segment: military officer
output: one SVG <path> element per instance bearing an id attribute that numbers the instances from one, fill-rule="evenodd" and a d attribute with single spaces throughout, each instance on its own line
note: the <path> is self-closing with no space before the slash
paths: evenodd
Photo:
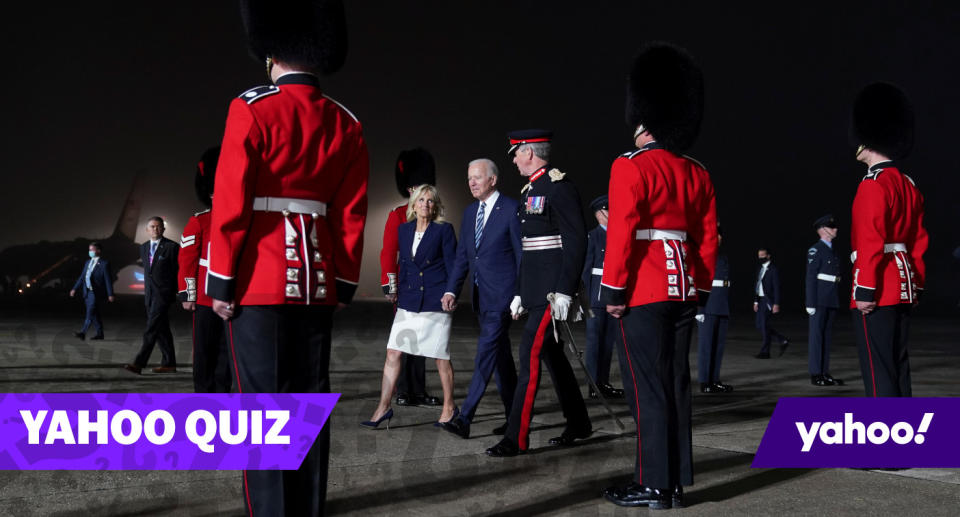
<path id="1" fill-rule="evenodd" d="M 607 487 L 603 497 L 618 505 L 668 508 L 682 504 L 682 486 L 693 482 L 689 348 L 697 303 L 704 303 L 712 286 L 717 250 L 717 227 L 714 189 L 708 173 L 700 163 L 681 154 L 696 138 L 702 117 L 703 83 L 701 71 L 686 51 L 670 44 L 658 43 L 646 45 L 636 57 L 629 77 L 627 119 L 637 147 L 613 161 L 608 192 L 610 213 L 606 253 L 600 296 L 610 314 L 620 319 L 619 354 L 627 399 L 637 425 L 638 442 L 634 476 L 628 485 Z"/>
<path id="2" fill-rule="evenodd" d="M 616 320 L 607 313 L 599 298 L 600 284 L 603 270 L 604 254 L 606 243 L 606 230 L 608 222 L 608 195 L 602 195 L 592 201 L 590 206 L 599 224 L 587 234 L 587 249 L 582 277 L 583 285 L 589 298 L 592 315 L 586 318 L 586 363 L 588 371 L 604 398 L 623 398 L 624 394 L 622 389 L 615 388 L 609 384 L 609 373 L 613 350 L 613 344 L 616 331 Z M 592 398 L 597 398 L 597 394 L 591 387 L 589 393 Z"/>
<path id="3" fill-rule="evenodd" d="M 529 312 L 519 350 L 519 369 L 517 386 L 504 439 L 486 451 L 488 455 L 499 457 L 514 456 L 528 449 L 530 425 L 543 362 L 550 373 L 567 423 L 562 435 L 549 440 L 550 445 L 567 445 L 592 434 L 592 428 L 578 383 L 560 342 L 555 337 L 552 319 L 566 320 L 572 299 L 576 294 L 585 254 L 585 230 L 578 191 L 564 173 L 549 165 L 551 132 L 544 130 L 523 130 L 509 133 L 510 145 L 509 152 L 522 175 L 530 181 L 523 187 L 518 216 L 521 222 L 522 251 L 516 292 L 510 306 L 512 317 L 517 320 L 521 314 Z M 547 294 L 555 294 L 555 303 L 548 303 Z"/>
<path id="4" fill-rule="evenodd" d="M 853 106 L 851 135 L 857 148 L 856 158 L 867 165 L 868 171 L 859 185 L 852 207 L 851 241 L 853 252 L 853 294 L 850 305 L 853 310 L 854 331 L 857 340 L 866 397 L 911 397 L 912 391 L 908 350 L 908 335 L 911 307 L 917 302 L 926 280 L 923 256 L 928 246 L 928 235 L 923 225 L 924 199 L 913 180 L 902 172 L 895 162 L 907 156 L 913 144 L 914 118 L 910 101 L 900 89 L 888 83 L 873 83 L 858 94 Z"/>
<path id="5" fill-rule="evenodd" d="M 215 182 L 206 290 L 213 300 L 213 310 L 230 322 L 229 333 L 239 393 L 331 392 L 329 369 L 333 309 L 351 302 L 358 283 L 367 206 L 368 154 L 360 123 L 351 112 L 323 92 L 318 75 L 333 73 L 343 64 L 346 52 L 346 25 L 343 6 L 339 0 L 304 0 L 278 3 L 266 0 L 241 1 L 242 16 L 252 54 L 262 61 L 273 84 L 248 90 L 230 104 Z M 323 515 L 324 509 L 331 424 L 328 420 L 297 471 L 260 470 L 243 472 L 244 498 L 250 515 Z"/>
<path id="6" fill-rule="evenodd" d="M 840 279 L 840 266 L 833 249 L 833 243 L 838 231 L 836 222 L 833 216 L 829 214 L 817 219 L 813 225 L 820 239 L 807 250 L 806 291 L 806 308 L 809 318 L 808 364 L 812 384 L 816 386 L 843 385 L 843 381 L 832 377 L 829 372 L 829 358 L 833 323 L 839 303 L 838 286 Z"/>
<path id="7" fill-rule="evenodd" d="M 206 273 L 209 259 L 208 252 L 210 237 L 210 208 L 194 214 L 187 222 L 180 239 L 180 251 L 178 255 L 178 300 L 184 309 L 193 312 L 192 330 L 193 342 L 193 376 L 195 393 L 213 392 L 230 393 L 232 383 L 229 356 L 225 340 L 224 323 L 220 317 L 212 311 L 212 300 L 205 292 Z M 213 193 L 215 173 L 220 150 L 219 146 L 206 150 L 198 163 L 195 178 L 195 190 L 198 198 L 203 205 L 210 207 Z"/>
<path id="8" fill-rule="evenodd" d="M 725 347 L 726 336 L 729 325 L 730 311 L 729 289 L 731 285 L 728 259 L 725 253 L 718 251 L 712 289 L 705 305 L 700 307 L 696 318 L 698 325 L 698 376 L 701 393 L 725 393 L 733 391 L 733 386 L 721 382 L 719 374 Z M 718 225 L 717 232 L 718 250 L 722 242 L 722 229 Z"/>

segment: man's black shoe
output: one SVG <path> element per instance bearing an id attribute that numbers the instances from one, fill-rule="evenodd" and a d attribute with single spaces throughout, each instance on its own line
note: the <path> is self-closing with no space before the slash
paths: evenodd
<path id="1" fill-rule="evenodd" d="M 494 446 L 486 450 L 486 454 L 493 457 L 510 457 L 517 456 L 521 452 L 516 444 L 508 438 L 505 438 Z"/>
<path id="2" fill-rule="evenodd" d="M 620 399 L 624 398 L 624 393 L 623 389 L 614 388 L 612 385 L 606 383 L 597 384 L 597 387 L 605 399 Z M 589 396 L 594 399 L 598 398 L 597 394 L 591 386 L 589 392 Z"/>
<path id="3" fill-rule="evenodd" d="M 398 393 L 396 400 L 396 404 L 399 406 L 412 406 L 416 405 L 416 401 L 406 393 Z"/>
<path id="4" fill-rule="evenodd" d="M 442 425 L 443 429 L 464 439 L 468 439 L 470 434 L 470 425 L 462 420 L 461 418 L 455 418 L 447 422 L 443 422 Z"/>
<path id="5" fill-rule="evenodd" d="M 789 345 L 790 344 L 789 339 L 784 338 L 781 342 L 780 348 L 779 351 L 779 356 L 783 356 Z"/>
<path id="6" fill-rule="evenodd" d="M 683 499 L 683 491 L 682 486 L 678 485 L 674 489 L 672 495 L 672 504 L 673 508 L 684 508 Z"/>
<path id="7" fill-rule="evenodd" d="M 505 423 L 497 427 L 492 430 L 492 434 L 501 436 L 505 435 L 508 426 L 508 422 L 503 422 Z"/>
<path id="8" fill-rule="evenodd" d="M 73 335 L 78 338 L 82 340 L 86 339 L 85 338 L 85 333 L 83 332 L 74 332 Z"/>
<path id="9" fill-rule="evenodd" d="M 652 509 L 670 509 L 672 506 L 672 495 L 671 491 L 648 488 L 636 483 L 632 482 L 626 486 L 616 487 L 609 487 L 603 491 L 604 498 L 620 506 L 634 507 L 647 506 Z"/>
<path id="10" fill-rule="evenodd" d="M 415 402 L 416 405 L 435 406 L 442 406 L 442 401 L 437 397 L 426 394 L 420 394 L 414 396 Z"/>
<path id="11" fill-rule="evenodd" d="M 769 352 L 761 352 L 757 354 L 754 357 L 758 359 L 767 359 L 771 358 Z"/>
<path id="12" fill-rule="evenodd" d="M 817 386 L 824 387 L 833 385 L 833 383 L 827 381 L 823 375 L 811 375 L 811 385 Z"/>
<path id="13" fill-rule="evenodd" d="M 104 338 L 105 337 L 101 334 L 97 335 L 96 335 L 90 338 L 92 340 L 103 340 Z"/>
<path id="14" fill-rule="evenodd" d="M 588 438 L 593 432 L 591 428 L 576 430 L 568 428 L 564 430 L 560 436 L 549 439 L 549 444 L 555 446 L 567 446 L 573 444 L 574 440 Z"/>
<path id="15" fill-rule="evenodd" d="M 831 382 L 835 385 L 839 386 L 843 386 L 844 385 L 844 381 L 842 379 L 838 379 L 834 378 L 829 374 L 825 374 L 824 376 L 823 374 L 824 379 Z"/>
<path id="16" fill-rule="evenodd" d="M 714 383 L 700 383 L 700 391 L 703 393 L 713 394 L 720 393 L 727 393 L 733 391 L 733 387 L 719 382 Z"/>

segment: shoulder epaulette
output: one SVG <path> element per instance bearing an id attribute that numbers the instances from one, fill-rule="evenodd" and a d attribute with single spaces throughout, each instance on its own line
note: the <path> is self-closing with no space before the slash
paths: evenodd
<path id="1" fill-rule="evenodd" d="M 915 182 L 909 175 L 903 174 L 914 187 L 916 187 L 916 183 Z"/>
<path id="2" fill-rule="evenodd" d="M 863 177 L 862 181 L 869 179 L 876 180 L 879 176 L 884 170 L 885 169 L 879 169 L 874 171 L 870 172 Z"/>
<path id="3" fill-rule="evenodd" d="M 247 104 L 251 104 L 263 98 L 280 92 L 279 86 L 271 85 L 265 85 L 252 88 L 242 93 L 238 98 L 243 99 Z"/>
<path id="4" fill-rule="evenodd" d="M 211 211 L 212 210 L 208 208 L 208 209 L 203 210 L 195 213 L 194 216 L 197 217 L 203 214 Z"/>
<path id="5" fill-rule="evenodd" d="M 691 161 L 700 167 L 705 170 L 707 169 L 703 163 L 692 157 L 688 155 L 682 155 L 682 157 L 686 159 Z"/>
<path id="6" fill-rule="evenodd" d="M 556 182 L 562 180 L 566 174 L 560 171 L 559 169 L 554 168 L 550 170 L 549 169 L 548 174 L 552 182 Z"/>

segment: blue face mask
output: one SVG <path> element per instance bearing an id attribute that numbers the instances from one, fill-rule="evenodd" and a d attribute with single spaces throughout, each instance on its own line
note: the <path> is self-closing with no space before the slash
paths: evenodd
<path id="1" fill-rule="evenodd" d="M 90 258 L 94 258 L 97 256 L 95 251 L 88 251 L 88 254 Z"/>

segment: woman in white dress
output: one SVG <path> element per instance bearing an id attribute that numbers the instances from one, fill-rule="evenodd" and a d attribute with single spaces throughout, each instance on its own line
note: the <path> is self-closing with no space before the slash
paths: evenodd
<path id="1" fill-rule="evenodd" d="M 374 428 L 384 421 L 389 421 L 393 414 L 391 404 L 401 366 L 402 353 L 435 358 L 443 390 L 443 408 L 439 422 L 446 422 L 459 415 L 453 401 L 454 373 L 450 359 L 448 346 L 453 314 L 444 312 L 440 303 L 446 288 L 447 278 L 455 265 L 456 237 L 452 226 L 442 220 L 443 207 L 436 188 L 430 185 L 421 185 L 412 192 L 407 211 L 408 222 L 398 227 L 399 258 L 397 310 L 391 331 L 383 373 L 380 401 L 370 420 L 360 423 L 364 426 Z"/>

